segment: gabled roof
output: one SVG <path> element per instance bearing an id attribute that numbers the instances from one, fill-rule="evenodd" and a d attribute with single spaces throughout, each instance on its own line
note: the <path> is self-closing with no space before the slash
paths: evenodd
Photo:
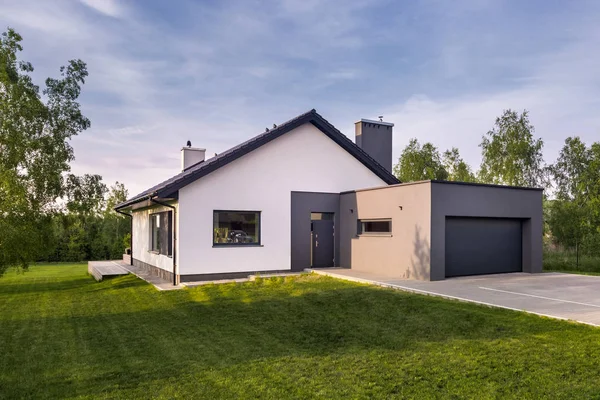
<path id="1" fill-rule="evenodd" d="M 388 184 L 396 184 L 400 182 L 392 173 L 388 171 L 375 160 L 320 115 L 313 109 L 276 127 L 207 160 L 193 165 L 171 178 L 143 192 L 116 206 L 115 209 L 120 209 L 152 197 L 172 197 L 179 189 L 243 156 L 269 142 L 306 123 L 311 123 L 353 156 L 384 181 Z"/>

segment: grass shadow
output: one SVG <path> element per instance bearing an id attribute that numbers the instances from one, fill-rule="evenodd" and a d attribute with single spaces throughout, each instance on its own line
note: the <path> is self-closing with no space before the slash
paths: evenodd
<path id="1" fill-rule="evenodd" d="M 237 374 L 256 365 L 268 365 L 270 360 L 285 360 L 289 363 L 363 356 L 371 354 L 394 354 L 401 358 L 427 353 L 432 349 L 463 347 L 456 354 L 472 351 L 492 342 L 520 343 L 525 340 L 530 344 L 555 332 L 593 333 L 596 339 L 600 338 L 597 331 L 563 322 L 547 320 L 529 315 L 340 281 L 332 278 L 310 275 L 300 277 L 261 279 L 241 284 L 211 285 L 170 292 L 157 292 L 144 282 L 130 275 L 98 284 L 76 281 L 81 290 L 52 294 L 53 302 L 73 307 L 58 315 L 36 312 L 33 304 L 26 318 L 5 318 L 0 329 L 5 340 L 0 346 L 4 360 L 0 362 L 0 371 L 12 393 L 28 394 L 43 393 L 50 397 L 98 396 L 107 391 L 129 390 L 183 374 L 209 377 L 211 371 L 233 371 Z M 42 377 L 36 380 L 20 378 L 29 375 Z M 100 287 L 103 291 L 100 298 L 93 291 Z"/>

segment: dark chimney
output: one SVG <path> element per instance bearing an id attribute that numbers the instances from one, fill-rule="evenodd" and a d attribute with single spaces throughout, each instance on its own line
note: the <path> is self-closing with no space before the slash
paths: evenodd
<path id="1" fill-rule="evenodd" d="M 355 123 L 355 143 L 366 152 L 387 170 L 392 173 L 392 143 L 393 123 L 364 119 Z"/>

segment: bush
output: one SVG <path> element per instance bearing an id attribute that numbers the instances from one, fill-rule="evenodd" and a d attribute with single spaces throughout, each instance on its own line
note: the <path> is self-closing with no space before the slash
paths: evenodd
<path id="1" fill-rule="evenodd" d="M 543 255 L 543 267 L 545 271 L 561 271 L 584 272 L 600 273 L 600 255 L 594 253 L 596 251 L 590 251 L 582 247 L 580 248 L 579 257 L 575 249 L 554 249 L 546 248 Z"/>

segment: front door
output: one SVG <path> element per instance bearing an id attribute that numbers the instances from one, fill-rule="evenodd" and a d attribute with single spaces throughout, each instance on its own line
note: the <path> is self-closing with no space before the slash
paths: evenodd
<path id="1" fill-rule="evenodd" d="M 333 218 L 330 219 L 311 220 L 312 230 L 312 267 L 316 268 L 333 267 L 334 265 L 334 221 Z"/>

